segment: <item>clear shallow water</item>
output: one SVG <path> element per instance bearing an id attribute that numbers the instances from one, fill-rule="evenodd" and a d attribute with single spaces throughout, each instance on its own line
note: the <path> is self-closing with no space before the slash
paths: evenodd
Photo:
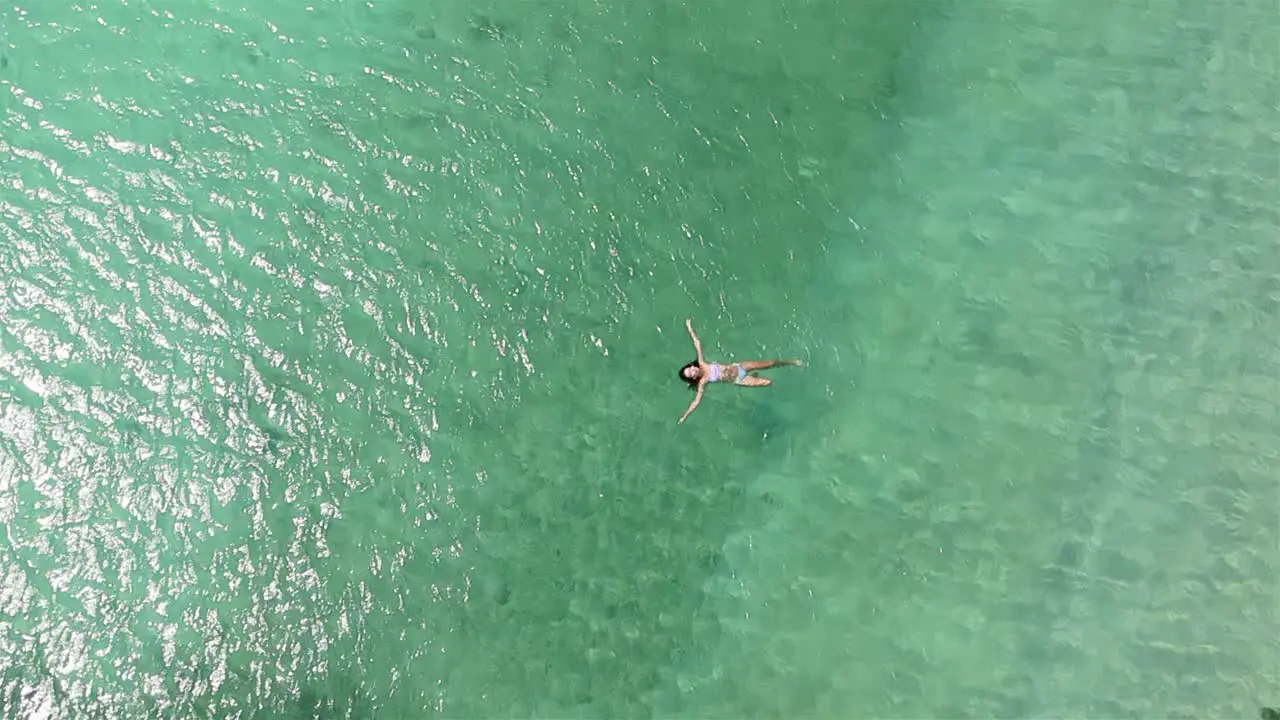
<path id="1" fill-rule="evenodd" d="M 1117 8 L 1104 4 L 863 4 L 668 6 L 337 4 L 222 11 L 207 5 L 5 9 L 0 15 L 0 523 L 0 704 L 8 716 L 679 716 L 1249 716 L 1278 693 L 1276 415 L 1278 18 L 1267 3 Z M 686 427 L 673 424 L 689 398 L 672 374 L 690 355 L 683 317 L 691 315 L 713 356 L 802 355 L 810 368 L 774 374 L 774 389 L 711 393 Z"/>

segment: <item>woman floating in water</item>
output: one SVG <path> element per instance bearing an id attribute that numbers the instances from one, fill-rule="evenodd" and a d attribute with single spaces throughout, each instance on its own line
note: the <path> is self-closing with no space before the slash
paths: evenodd
<path id="1" fill-rule="evenodd" d="M 798 366 L 803 364 L 799 359 L 756 361 L 747 361 L 730 364 L 706 363 L 699 340 L 692 327 L 691 319 L 686 319 L 686 326 L 691 337 L 697 356 L 696 361 L 689 363 L 680 369 L 678 377 L 696 389 L 696 396 L 678 422 L 682 423 L 701 401 L 705 384 L 716 382 L 731 382 L 739 386 L 752 387 L 763 387 L 771 385 L 770 380 L 750 374 L 755 371 L 782 365 Z"/>

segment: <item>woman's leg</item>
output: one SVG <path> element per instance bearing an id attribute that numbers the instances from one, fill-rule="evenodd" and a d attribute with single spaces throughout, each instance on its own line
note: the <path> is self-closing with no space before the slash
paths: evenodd
<path id="1" fill-rule="evenodd" d="M 797 359 L 774 359 L 776 360 L 754 361 L 746 361 L 739 363 L 747 372 L 762 370 L 782 365 L 802 365 L 801 361 Z"/>

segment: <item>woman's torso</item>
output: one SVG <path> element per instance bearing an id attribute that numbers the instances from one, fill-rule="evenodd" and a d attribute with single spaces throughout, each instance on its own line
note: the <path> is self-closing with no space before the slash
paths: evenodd
<path id="1" fill-rule="evenodd" d="M 730 364 L 708 363 L 708 382 L 737 382 L 742 374 L 739 365 L 735 363 Z"/>

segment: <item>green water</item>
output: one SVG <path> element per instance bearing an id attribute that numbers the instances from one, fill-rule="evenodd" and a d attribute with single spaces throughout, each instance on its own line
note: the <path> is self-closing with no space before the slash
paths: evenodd
<path id="1" fill-rule="evenodd" d="M 1280 12 L 1274 2 L 838 2 L 408 2 L 219 5 L 106 0 L 93 6 L 33 2 L 0 10 L 0 714 L 12 718 L 820 717 L 1245 717 L 1280 701 L 1280 448 L 1280 201 Z M 714 387 L 686 425 L 675 425 L 690 396 L 674 373 L 692 354 L 682 321 L 691 316 L 712 359 L 803 356 L 807 368 L 777 370 L 767 390 Z"/>

